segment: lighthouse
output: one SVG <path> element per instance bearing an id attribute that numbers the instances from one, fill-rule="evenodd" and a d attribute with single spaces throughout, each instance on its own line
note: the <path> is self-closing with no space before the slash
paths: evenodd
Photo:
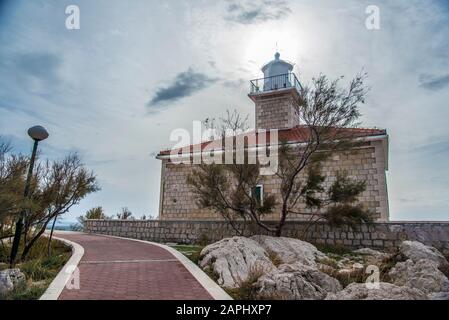
<path id="1" fill-rule="evenodd" d="M 280 59 L 280 54 L 276 52 L 273 60 L 262 66 L 263 78 L 255 79 L 250 81 L 250 92 L 248 96 L 255 103 L 256 115 L 256 129 L 288 129 L 299 125 L 298 107 L 299 93 L 301 86 L 296 76 L 293 72 L 293 64 Z"/>

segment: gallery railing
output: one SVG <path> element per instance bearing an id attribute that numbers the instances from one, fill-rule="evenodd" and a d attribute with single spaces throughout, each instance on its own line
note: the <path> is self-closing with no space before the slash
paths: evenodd
<path id="1" fill-rule="evenodd" d="M 286 73 L 288 74 L 283 74 L 264 78 L 256 79 L 250 81 L 250 92 L 251 94 L 287 88 L 295 88 L 299 91 L 301 90 L 301 86 L 295 74 L 293 73 Z"/>

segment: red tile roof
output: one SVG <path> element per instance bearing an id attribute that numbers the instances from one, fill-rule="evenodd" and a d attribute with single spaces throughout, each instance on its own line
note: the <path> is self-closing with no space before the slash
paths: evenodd
<path id="1" fill-rule="evenodd" d="M 307 126 L 300 125 L 289 129 L 284 129 L 278 130 L 278 141 L 285 141 L 291 143 L 297 143 L 306 142 L 310 134 L 310 132 Z M 347 135 L 348 137 L 359 138 L 369 137 L 373 136 L 386 135 L 386 130 L 373 128 L 335 128 L 335 134 L 342 136 Z M 190 152 L 193 152 L 201 150 L 203 151 L 206 147 L 210 145 L 214 142 L 221 146 L 221 140 L 214 140 L 203 142 L 200 144 L 196 144 L 173 150 L 169 149 L 161 151 L 158 156 L 169 155 L 173 152 L 180 153 L 185 149 L 190 148 Z M 256 143 L 248 146 L 249 147 L 257 146 L 259 139 L 259 134 L 254 132 L 251 132 L 242 134 L 250 137 L 255 135 Z M 266 140 L 268 145 L 270 141 L 270 132 L 267 130 Z"/>

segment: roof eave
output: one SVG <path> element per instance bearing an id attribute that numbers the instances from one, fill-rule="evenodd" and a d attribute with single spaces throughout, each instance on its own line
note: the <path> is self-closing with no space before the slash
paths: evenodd
<path id="1" fill-rule="evenodd" d="M 385 155 L 385 164 L 386 168 L 384 169 L 388 170 L 388 136 L 385 132 L 385 134 L 379 135 L 362 137 L 356 138 L 356 140 L 361 141 L 382 141 L 383 143 Z M 155 158 L 159 160 L 170 159 L 171 153 L 169 152 L 170 153 L 166 154 L 159 153 Z M 305 142 L 291 141 L 287 141 L 288 144 L 295 145 L 302 145 L 307 143 Z M 190 152 L 189 153 L 185 155 L 185 157 L 190 156 L 197 154 L 198 153 Z M 249 148 L 259 148 L 261 147 L 256 145 Z M 216 152 L 223 152 L 223 150 L 216 150 Z"/>

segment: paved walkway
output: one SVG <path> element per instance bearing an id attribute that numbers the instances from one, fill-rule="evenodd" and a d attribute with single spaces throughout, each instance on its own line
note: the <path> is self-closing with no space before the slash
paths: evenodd
<path id="1" fill-rule="evenodd" d="M 56 233 L 57 237 L 63 238 L 77 243 L 84 247 L 85 252 L 78 266 L 80 273 L 80 289 L 70 289 L 65 288 L 59 297 L 60 300 L 86 299 L 92 300 L 115 299 L 143 300 L 154 299 L 164 300 L 177 299 L 187 300 L 206 299 L 212 299 L 212 297 L 184 266 L 181 262 L 165 249 L 151 244 L 96 235 L 82 234 L 72 234 Z"/>

